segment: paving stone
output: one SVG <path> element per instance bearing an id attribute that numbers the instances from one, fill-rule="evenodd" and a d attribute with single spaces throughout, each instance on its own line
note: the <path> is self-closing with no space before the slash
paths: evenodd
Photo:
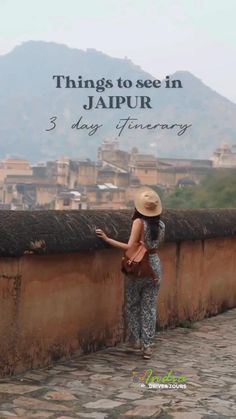
<path id="1" fill-rule="evenodd" d="M 53 368 L 47 370 L 47 374 L 48 376 L 53 375 L 58 375 L 62 372 L 60 370 L 56 370 Z"/>
<path id="2" fill-rule="evenodd" d="M 72 419 L 75 417 L 69 416 L 61 416 L 57 417 L 57 419 Z"/>
<path id="3" fill-rule="evenodd" d="M 203 386 L 195 382 L 192 382 L 188 380 L 187 383 L 186 381 L 187 386 L 193 387 L 200 388 Z"/>
<path id="4" fill-rule="evenodd" d="M 94 381 L 100 381 L 112 378 L 112 375 L 102 374 L 95 374 L 91 375 L 91 380 Z"/>
<path id="5" fill-rule="evenodd" d="M 88 399 L 90 394 L 91 396 L 91 389 L 87 387 L 75 388 L 71 387 L 73 388 L 70 388 L 70 393 L 79 397 L 85 395 L 86 395 Z M 95 393 L 95 391 L 93 391 L 93 396 Z"/>
<path id="6" fill-rule="evenodd" d="M 104 385 L 92 383 L 93 384 L 89 385 L 89 389 L 95 389 L 93 390 L 103 391 L 105 390 L 105 386 Z"/>
<path id="7" fill-rule="evenodd" d="M 66 400 L 68 401 L 73 400 L 77 400 L 77 398 L 71 394 L 71 393 L 67 391 L 62 390 L 60 391 L 53 391 L 47 392 L 44 396 L 45 399 L 50 400 L 58 400 L 58 401 L 62 400 Z"/>
<path id="8" fill-rule="evenodd" d="M 27 416 L 27 411 L 25 409 L 21 408 L 15 408 L 14 410 L 16 414 L 17 412 L 17 415 L 21 416 L 25 417 L 23 416 Z"/>
<path id="9" fill-rule="evenodd" d="M 137 417 L 144 418 L 153 417 L 155 414 L 155 418 L 159 418 L 157 417 L 161 415 L 162 409 L 157 407 L 146 405 L 148 406 L 138 406 L 131 410 L 128 410 L 128 411 L 124 413 L 124 417 Z"/>
<path id="10" fill-rule="evenodd" d="M 81 370 L 77 370 L 72 372 L 71 373 L 72 376 L 81 377 L 81 378 L 83 377 L 87 377 L 92 375 L 92 372 L 88 371 Z"/>
<path id="11" fill-rule="evenodd" d="M 114 401 L 110 399 L 101 399 L 99 400 L 94 402 L 90 402 L 83 405 L 84 407 L 92 409 L 90 408 L 92 408 L 99 409 L 97 408 L 106 409 L 111 409 L 119 406 L 123 404 L 122 402 Z"/>
<path id="12" fill-rule="evenodd" d="M 89 366 L 88 369 L 91 370 L 94 374 L 94 372 L 99 373 L 108 373 L 113 372 L 113 368 L 106 366 L 102 364 L 95 364 L 97 365 Z"/>
<path id="13" fill-rule="evenodd" d="M 70 367 L 72 366 L 61 364 L 57 364 L 59 365 L 54 366 L 53 370 L 54 370 L 58 371 L 56 370 L 67 372 L 71 372 L 75 370 L 75 367 Z"/>
<path id="14" fill-rule="evenodd" d="M 125 375 L 117 375 L 114 377 L 110 378 L 111 383 L 112 381 L 119 382 L 119 381 L 121 382 L 127 380 L 127 376 Z"/>
<path id="15" fill-rule="evenodd" d="M 22 379 L 22 381 L 29 380 L 41 381 L 41 382 L 47 378 L 48 376 L 48 372 L 42 373 L 44 372 L 33 371 L 31 372 L 29 372 L 24 375 L 24 379 Z"/>
<path id="16" fill-rule="evenodd" d="M 127 392 L 123 392 L 115 396 L 117 397 L 130 400 L 136 400 L 143 397 L 143 395 L 138 393 L 131 392 L 125 391 Z"/>
<path id="17" fill-rule="evenodd" d="M 53 377 L 48 380 L 48 384 L 51 386 L 67 386 L 68 382 L 72 381 L 70 379 L 70 375 L 69 377 L 61 376 L 56 376 L 54 377 Z M 81 382 L 80 382 L 81 384 L 83 383 Z"/>
<path id="18" fill-rule="evenodd" d="M 94 419 L 105 419 L 109 416 L 105 413 L 99 412 L 82 413 L 80 411 L 79 416 L 79 417 L 83 418 Z"/>
<path id="19" fill-rule="evenodd" d="M 31 411 L 29 412 L 24 415 L 22 415 L 23 418 L 36 419 L 42 419 L 46 418 L 44 419 L 50 418 L 55 415 L 53 414 L 55 413 L 43 412 L 44 411 L 34 412 Z"/>
<path id="20" fill-rule="evenodd" d="M 12 403 L 5 403 L 3 402 L 0 407 L 1 407 L 2 410 L 8 411 L 9 410 L 10 412 L 13 406 L 12 405 Z"/>
<path id="21" fill-rule="evenodd" d="M 67 379 L 64 384 L 67 386 L 65 387 L 72 388 L 80 388 L 82 387 L 83 389 L 84 385 L 83 382 L 79 380 L 73 379 L 75 380 L 71 381 L 71 377 L 69 381 Z M 51 381 L 50 384 L 52 384 Z M 60 386 L 60 383 L 59 384 Z"/>
<path id="22" fill-rule="evenodd" d="M 230 416 L 236 411 L 235 408 L 228 408 L 224 406 L 222 406 L 219 404 L 217 405 L 212 405 L 212 410 L 213 410 L 219 414 L 224 415 L 227 417 Z"/>
<path id="23" fill-rule="evenodd" d="M 57 416 L 57 419 L 74 419 L 74 416 Z"/>
<path id="24" fill-rule="evenodd" d="M 171 418 L 176 419 L 201 419 L 202 417 L 202 415 L 194 412 L 177 412 L 173 414 L 171 414 Z"/>
<path id="25" fill-rule="evenodd" d="M 224 419 L 235 419 L 236 401 L 236 339 L 235 335 L 236 309 L 217 316 L 197 322 L 197 330 L 170 329 L 158 333 L 155 339 L 152 359 L 147 362 L 141 358 L 140 354 L 127 352 L 124 345 L 106 349 L 89 355 L 78 355 L 72 360 L 54 365 L 50 368 L 44 368 L 4 379 L 0 379 L 0 416 L 7 418 L 37 419 L 50 418 L 54 419 L 69 418 L 109 419 L 134 417 L 142 418 L 149 417 L 158 418 L 162 409 L 161 419 Z M 172 369 L 173 375 L 187 375 L 187 389 L 148 389 L 133 381 L 133 371 L 142 374 L 149 368 L 153 368 L 153 375 L 164 376 Z"/>
<path id="26" fill-rule="evenodd" d="M 154 398 L 147 398 L 145 399 L 132 401 L 132 404 L 142 406 L 159 406 L 163 403 L 165 403 L 168 397 L 163 395 L 164 396 L 158 396 Z M 173 397 L 173 396 L 171 394 L 170 399 L 171 401 Z"/>
<path id="27" fill-rule="evenodd" d="M 58 411 L 58 412 L 62 411 L 71 410 L 70 407 L 65 406 L 65 405 L 47 402 L 32 398 L 20 397 L 16 399 L 13 402 L 15 406 L 21 406 L 25 408 L 25 409 L 40 410 Z"/>
<path id="28" fill-rule="evenodd" d="M 11 383 L 5 384 L 1 384 L 0 382 L 0 393 L 13 394 L 23 394 L 34 391 L 35 391 L 41 388 L 38 386 L 27 385 L 19 383 L 20 384 L 9 384 Z"/>

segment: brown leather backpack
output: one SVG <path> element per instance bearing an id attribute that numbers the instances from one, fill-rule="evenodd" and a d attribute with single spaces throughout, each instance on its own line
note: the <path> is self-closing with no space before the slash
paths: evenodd
<path id="1" fill-rule="evenodd" d="M 156 275 L 153 270 L 149 262 L 149 253 L 155 253 L 157 249 L 148 249 L 142 240 L 139 241 L 133 244 L 132 247 L 125 251 L 124 255 L 121 262 L 121 271 L 125 274 L 131 275 L 134 277 L 149 277 L 156 278 Z M 142 219 L 142 236 L 144 236 L 144 223 Z"/>

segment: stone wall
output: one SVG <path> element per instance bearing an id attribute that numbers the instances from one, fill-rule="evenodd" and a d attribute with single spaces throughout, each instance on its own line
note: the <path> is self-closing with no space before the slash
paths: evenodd
<path id="1" fill-rule="evenodd" d="M 121 251 L 108 246 L 96 236 L 94 230 L 96 226 L 107 230 L 108 235 L 122 241 L 128 241 L 131 224 L 131 211 L 70 211 L 22 212 L 0 211 L 0 371 L 1 375 L 12 374 L 27 369 L 47 365 L 60 358 L 71 356 L 75 352 L 86 353 L 110 345 L 114 345 L 122 341 L 124 337 L 123 307 L 124 303 L 124 283 L 120 268 Z M 216 314 L 230 308 L 236 307 L 236 210 L 208 210 L 186 211 L 166 211 L 163 215 L 163 220 L 166 224 L 166 241 L 160 250 L 164 275 L 158 299 L 157 328 L 179 325 L 180 321 L 187 319 L 193 321 Z"/>

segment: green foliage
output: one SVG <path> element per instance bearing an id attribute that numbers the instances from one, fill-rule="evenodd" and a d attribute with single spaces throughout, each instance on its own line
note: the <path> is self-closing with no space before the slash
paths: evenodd
<path id="1" fill-rule="evenodd" d="M 214 173 L 204 178 L 198 186 L 193 186 L 175 187 L 173 190 L 163 197 L 163 203 L 166 208 L 177 208 L 181 209 L 198 208 L 236 208 L 236 171 L 231 171 L 223 170 L 222 172 Z"/>

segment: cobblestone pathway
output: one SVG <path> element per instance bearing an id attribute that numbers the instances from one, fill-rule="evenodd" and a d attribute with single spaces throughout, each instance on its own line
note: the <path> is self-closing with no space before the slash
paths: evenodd
<path id="1" fill-rule="evenodd" d="M 74 358 L 70 361 L 58 363 L 51 368 L 31 371 L 14 377 L 0 380 L 0 418 L 54 418 L 67 419 L 72 418 L 107 419 L 120 418 L 201 419 L 216 418 L 214 419 L 236 418 L 236 308 L 220 315 L 195 323 L 193 328 L 177 328 L 158 333 L 155 340 L 155 346 L 153 358 L 147 361 L 142 359 L 139 352 L 130 352 L 122 345 L 115 348 L 109 348 L 90 355 Z M 148 369 L 152 369 L 155 376 L 164 377 L 171 369 L 174 376 L 185 375 L 187 379 L 185 388 L 169 388 L 162 389 L 142 387 L 138 379 Z"/>

